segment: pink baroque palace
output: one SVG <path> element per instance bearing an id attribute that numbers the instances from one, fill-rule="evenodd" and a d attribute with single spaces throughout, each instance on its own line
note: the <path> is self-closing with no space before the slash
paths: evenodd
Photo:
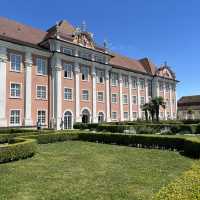
<path id="1" fill-rule="evenodd" d="M 161 96 L 165 99 L 167 106 L 165 110 L 161 110 L 160 115 L 161 119 L 175 119 L 177 111 L 176 98 L 176 87 L 177 81 L 174 73 L 166 64 L 160 67 L 156 67 L 148 58 L 136 59 L 129 58 L 110 51 L 107 47 L 106 42 L 101 46 L 95 43 L 92 33 L 88 32 L 84 23 L 79 27 L 75 28 L 64 19 L 46 31 L 42 31 L 6 18 L 0 17 L 0 127 L 35 126 L 39 121 L 43 126 L 58 129 L 72 129 L 74 122 L 95 123 L 143 119 L 145 114 L 142 111 L 141 106 L 149 101 L 152 97 Z"/>

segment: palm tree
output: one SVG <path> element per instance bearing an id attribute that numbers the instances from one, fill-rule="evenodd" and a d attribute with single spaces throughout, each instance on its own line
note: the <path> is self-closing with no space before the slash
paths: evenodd
<path id="1" fill-rule="evenodd" d="M 149 112 L 151 116 L 152 122 L 154 121 L 155 111 L 154 105 L 152 101 L 152 99 L 148 104 Z"/>
<path id="2" fill-rule="evenodd" d="M 150 104 L 146 103 L 140 107 L 143 109 L 141 110 L 145 112 L 145 117 L 146 121 L 148 121 L 148 117 L 149 105 Z"/>
<path id="3" fill-rule="evenodd" d="M 151 100 L 152 103 L 154 108 L 156 117 L 156 121 L 159 122 L 159 116 L 160 106 L 164 108 L 165 110 L 165 103 L 163 97 L 159 96 L 160 97 L 156 97 Z"/>

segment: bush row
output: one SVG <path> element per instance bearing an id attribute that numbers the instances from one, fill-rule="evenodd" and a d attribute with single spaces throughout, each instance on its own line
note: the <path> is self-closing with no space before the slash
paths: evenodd
<path id="1" fill-rule="evenodd" d="M 99 131 L 106 131 L 116 133 L 122 133 L 126 130 L 128 130 L 133 133 L 142 134 L 153 134 L 157 133 L 166 134 L 178 134 L 176 133 L 183 134 L 200 134 L 200 125 L 195 125 L 177 124 L 152 124 L 134 125 L 118 125 L 104 124 L 100 124 L 96 129 Z"/>
<path id="2" fill-rule="evenodd" d="M 95 133 L 80 131 L 82 132 L 64 132 L 44 134 L 28 136 L 24 136 L 27 138 L 37 139 L 38 143 L 40 144 L 44 144 L 57 142 L 71 140 L 77 140 L 103 143 L 123 145 L 130 146 L 146 148 L 152 148 L 171 149 L 175 149 L 181 152 L 185 155 L 190 157 L 199 158 L 200 156 L 200 141 L 193 139 L 188 139 L 181 137 L 168 136 L 150 135 L 141 135 L 129 134 L 107 133 Z"/>
<path id="3" fill-rule="evenodd" d="M 3 163 L 12 161 L 27 158 L 33 156 L 36 152 L 36 141 L 31 139 L 29 139 L 15 138 L 10 141 L 10 144 L 6 145 L 4 145 L 0 146 L 0 163 Z"/>
<path id="4" fill-rule="evenodd" d="M 166 136 L 148 135 L 139 135 L 108 133 L 91 133 L 87 132 L 89 133 L 79 133 L 78 139 L 83 141 L 98 142 L 103 143 L 114 144 L 130 146 L 146 148 L 152 148 L 171 149 L 171 150 L 175 149 L 187 156 L 195 158 L 199 158 L 200 156 L 200 141 L 196 140 L 188 139 L 181 137 Z"/>
<path id="5" fill-rule="evenodd" d="M 164 187 L 157 193 L 153 199 L 154 200 L 200 200 L 200 166 L 196 164 L 194 164 L 192 168 L 188 171 L 187 171 L 180 177 L 179 177 L 176 179 L 171 183 L 165 187 Z"/>
<path id="6" fill-rule="evenodd" d="M 8 134 L 3 134 L 1 135 L 0 133 L 0 144 L 4 143 L 8 143 L 13 137 L 12 135 Z"/>

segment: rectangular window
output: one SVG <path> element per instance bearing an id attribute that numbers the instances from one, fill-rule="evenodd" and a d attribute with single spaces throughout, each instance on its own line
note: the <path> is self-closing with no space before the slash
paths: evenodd
<path id="1" fill-rule="evenodd" d="M 89 74 L 89 68 L 86 66 L 82 66 L 81 69 L 82 76 L 82 80 L 88 80 Z"/>
<path id="2" fill-rule="evenodd" d="M 73 69 L 73 68 L 72 64 L 64 64 L 64 78 L 67 78 L 72 79 Z"/>
<path id="3" fill-rule="evenodd" d="M 10 94 L 11 97 L 19 98 L 21 94 L 20 89 L 21 91 L 21 85 L 17 83 L 11 83 Z"/>
<path id="4" fill-rule="evenodd" d="M 21 70 L 21 55 L 13 54 L 10 55 L 11 70 L 11 71 L 20 72 Z"/>
<path id="5" fill-rule="evenodd" d="M 95 55 L 95 60 L 96 62 L 105 63 L 105 61 L 104 57 L 99 56 Z"/>
<path id="6" fill-rule="evenodd" d="M 72 89 L 68 88 L 64 88 L 64 100 L 72 100 Z"/>
<path id="7" fill-rule="evenodd" d="M 46 121 L 46 111 L 42 110 L 39 110 L 37 114 L 37 121 L 43 125 L 45 125 Z"/>
<path id="8" fill-rule="evenodd" d="M 79 54 L 81 58 L 84 58 L 88 60 L 91 60 L 92 56 L 90 53 L 83 52 L 79 51 Z"/>
<path id="9" fill-rule="evenodd" d="M 152 81 L 150 80 L 148 80 L 148 96 L 151 97 L 152 97 Z"/>
<path id="10" fill-rule="evenodd" d="M 37 93 L 36 91 L 37 95 L 37 98 L 42 99 L 46 99 L 47 97 L 47 95 L 46 86 L 44 86 L 38 85 L 37 88 Z"/>
<path id="11" fill-rule="evenodd" d="M 162 92 L 164 88 L 164 86 L 163 82 L 160 81 L 159 84 L 159 90 Z"/>
<path id="12" fill-rule="evenodd" d="M 97 69 L 96 72 L 96 79 L 97 83 L 104 83 L 104 77 L 105 75 L 104 70 L 101 70 Z"/>
<path id="13" fill-rule="evenodd" d="M 135 89 L 137 88 L 137 78 L 135 77 L 133 77 L 131 78 L 132 82 L 132 88 Z"/>
<path id="14" fill-rule="evenodd" d="M 89 94 L 88 90 L 82 90 L 82 100 L 88 101 L 89 99 Z"/>
<path id="15" fill-rule="evenodd" d="M 116 120 L 117 118 L 117 112 L 112 112 L 111 118 L 113 119 L 111 120 Z"/>
<path id="16" fill-rule="evenodd" d="M 133 119 L 137 119 L 137 112 L 133 112 Z"/>
<path id="17" fill-rule="evenodd" d="M 20 125 L 20 110 L 11 110 L 10 117 L 10 124 L 13 125 Z"/>
<path id="18" fill-rule="evenodd" d="M 73 50 L 72 49 L 63 47 L 63 53 L 69 55 L 73 55 Z"/>
<path id="19" fill-rule="evenodd" d="M 111 72 L 111 78 L 112 86 L 118 86 L 119 79 L 118 74 L 113 72 L 112 74 Z"/>
<path id="20" fill-rule="evenodd" d="M 43 75 L 47 75 L 47 72 L 46 59 L 40 58 L 36 58 L 36 64 L 37 70 L 37 74 Z"/>
<path id="21" fill-rule="evenodd" d="M 139 81 L 140 85 L 140 89 L 143 90 L 144 90 L 145 86 L 145 82 L 144 79 L 140 79 Z"/>
<path id="22" fill-rule="evenodd" d="M 124 112 L 124 120 L 128 120 L 129 118 L 128 112 Z"/>
<path id="23" fill-rule="evenodd" d="M 132 103 L 135 105 L 137 105 L 137 96 L 132 96 Z"/>
<path id="24" fill-rule="evenodd" d="M 145 97 L 140 97 L 140 102 L 141 106 L 145 104 Z"/>
<path id="25" fill-rule="evenodd" d="M 128 87 L 128 76 L 126 75 L 122 75 L 123 88 L 124 87 Z"/>
<path id="26" fill-rule="evenodd" d="M 166 83 L 166 92 L 169 92 L 170 88 L 170 87 L 169 83 Z"/>
<path id="27" fill-rule="evenodd" d="M 123 95 L 123 104 L 128 104 L 128 96 L 127 95 Z"/>
<path id="28" fill-rule="evenodd" d="M 117 103 L 117 94 L 112 94 L 112 103 Z"/>
<path id="29" fill-rule="evenodd" d="M 98 92 L 97 95 L 97 99 L 99 102 L 103 102 L 104 100 L 104 96 L 103 92 Z"/>

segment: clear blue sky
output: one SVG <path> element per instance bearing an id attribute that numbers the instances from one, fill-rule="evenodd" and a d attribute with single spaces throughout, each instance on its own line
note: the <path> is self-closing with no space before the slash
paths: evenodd
<path id="1" fill-rule="evenodd" d="M 191 95 L 200 94 L 200 30 L 200 0 L 194 0 L 130 0 L 74 0 L 70 1 L 66 0 L 55 1 L 51 0 L 35 0 L 31 1 L 23 0 L 5 1 L 1 0 L 1 15 L 44 30 L 55 24 L 57 20 L 65 19 L 77 26 L 84 20 L 86 21 L 88 30 L 94 33 L 94 36 L 97 42 L 102 43 L 105 38 L 109 41 L 109 45 L 113 50 L 131 57 L 136 58 L 148 57 L 154 62 L 159 65 L 167 61 L 177 75 L 177 79 L 181 81 L 178 87 L 178 97 L 185 95 Z"/>

